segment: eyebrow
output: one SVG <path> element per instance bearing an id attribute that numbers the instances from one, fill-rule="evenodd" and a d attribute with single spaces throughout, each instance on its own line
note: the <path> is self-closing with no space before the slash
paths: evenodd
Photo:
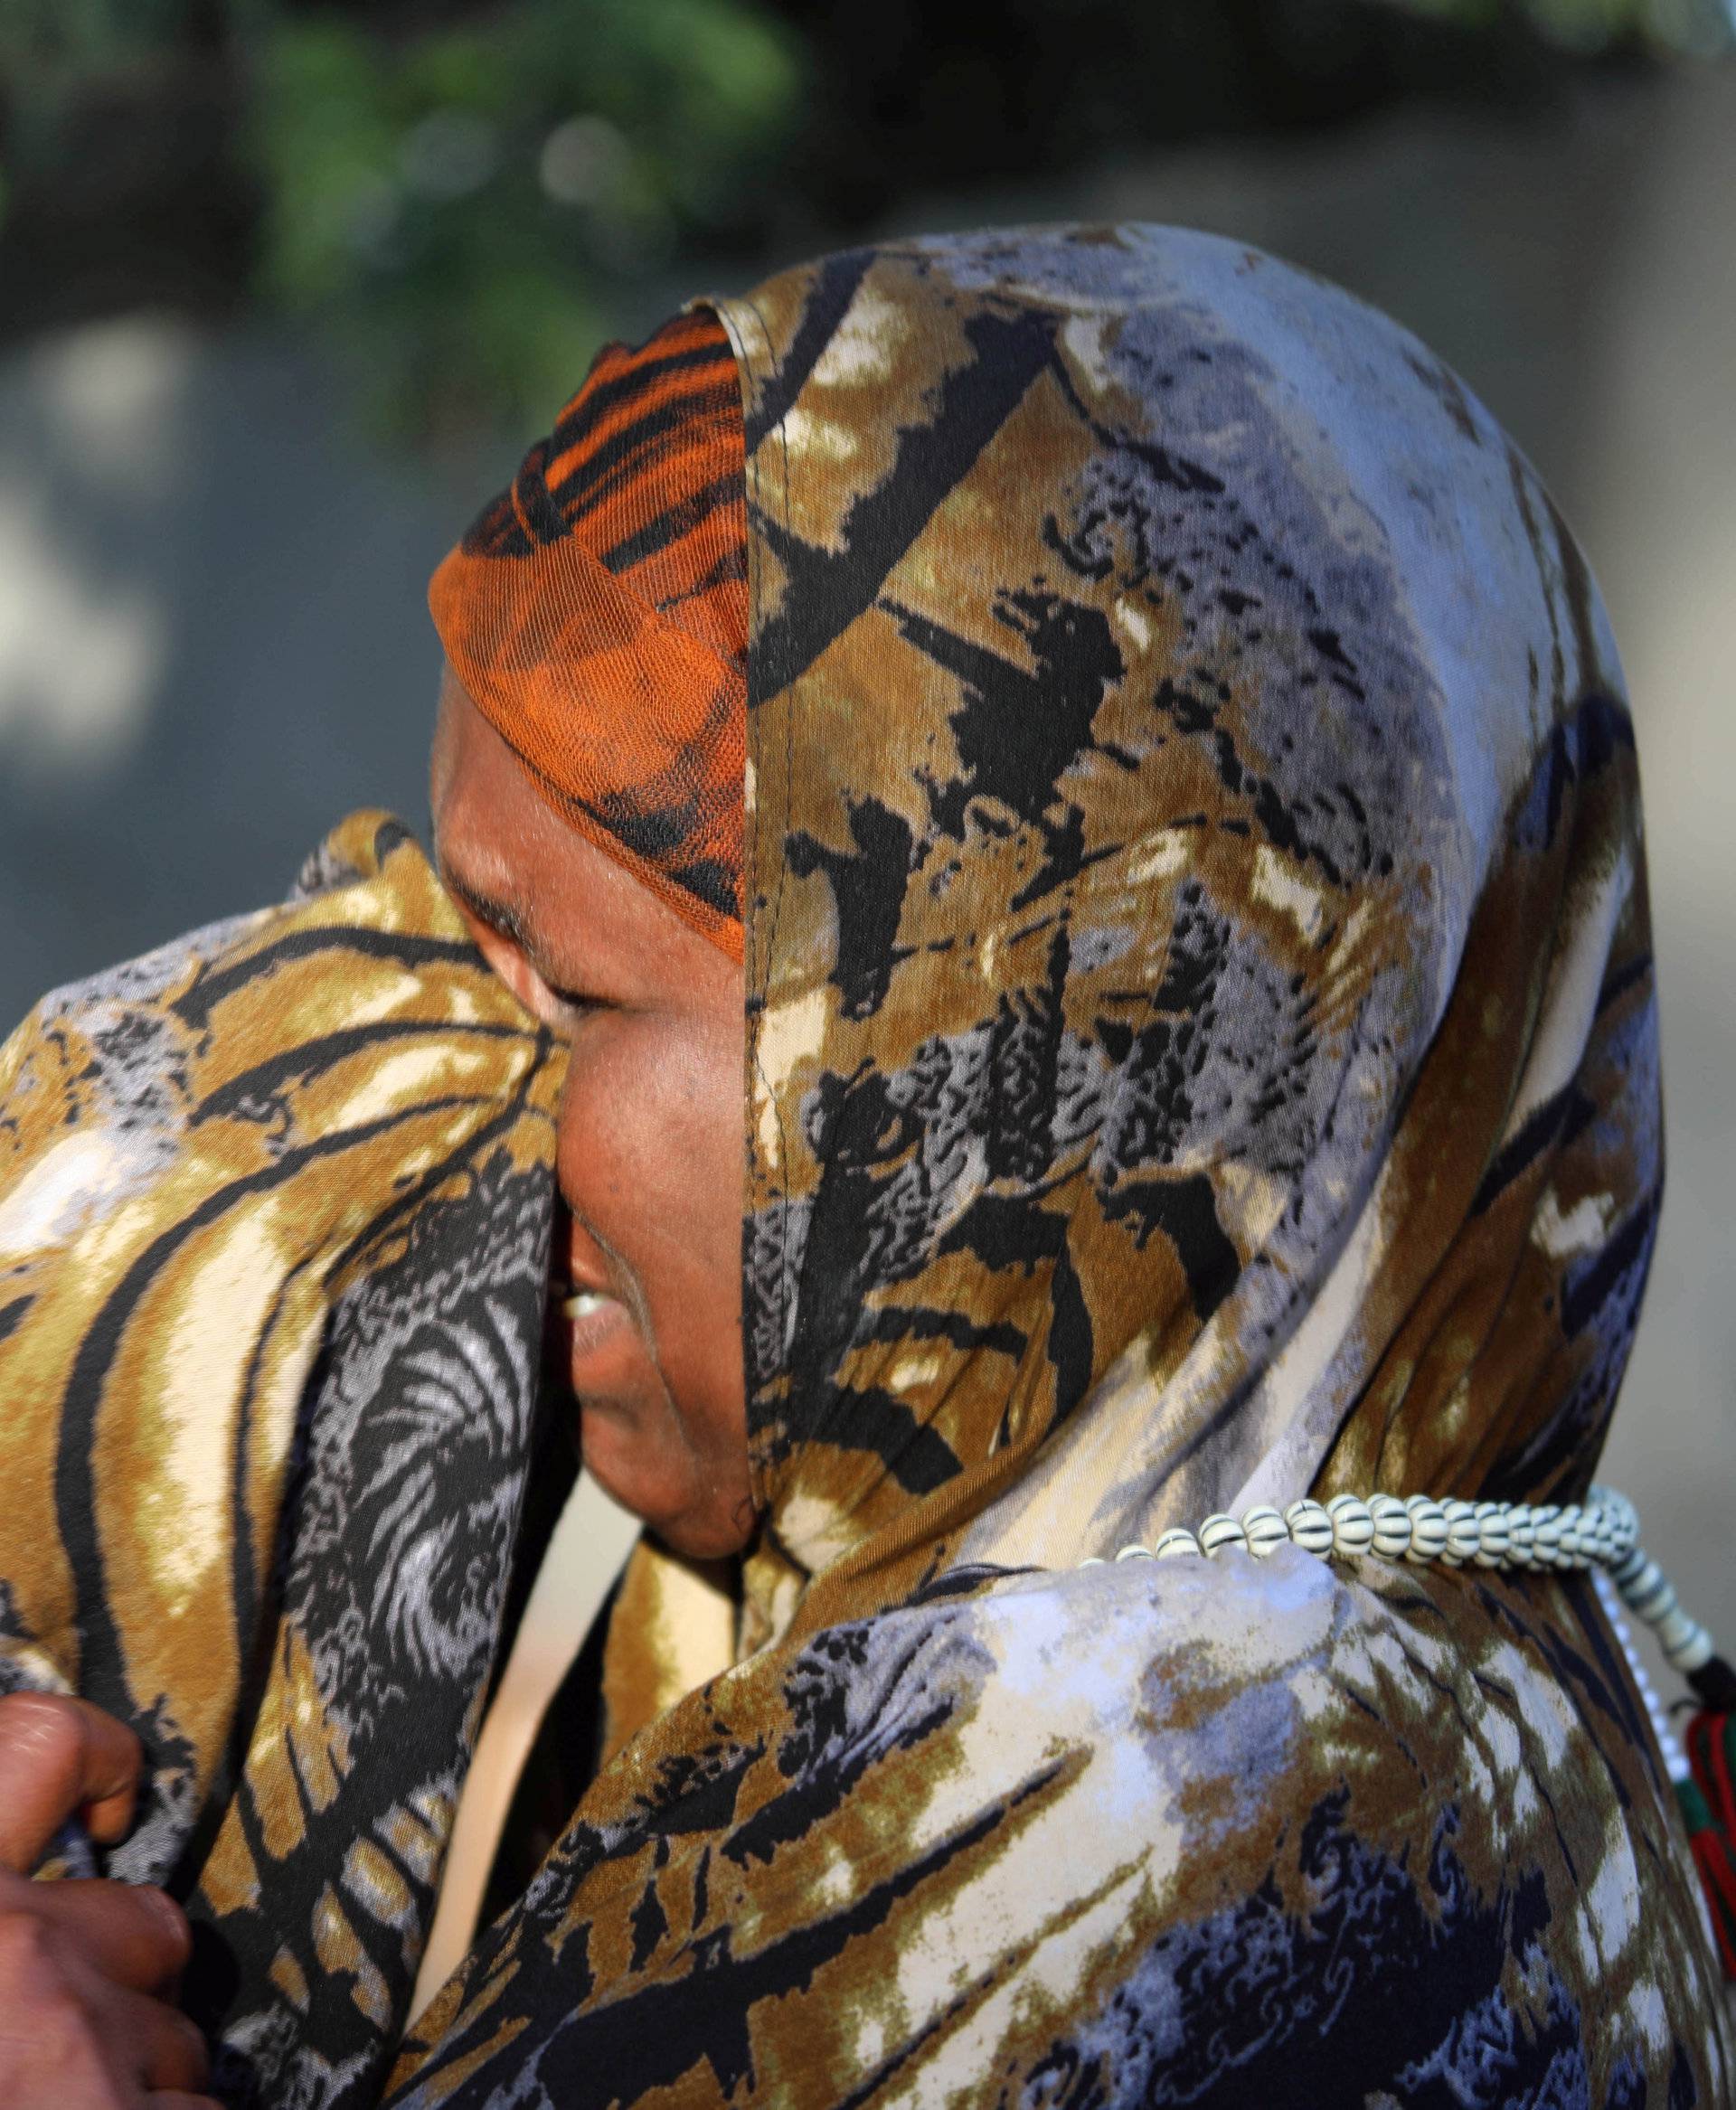
<path id="1" fill-rule="evenodd" d="M 545 956 L 525 912 L 516 902 L 495 899 L 446 866 L 439 874 L 447 889 L 481 920 L 511 940 L 542 975 Z"/>
<path id="2" fill-rule="evenodd" d="M 571 985 L 571 978 L 554 970 L 549 952 L 532 925 L 531 917 L 516 900 L 500 900 L 443 865 L 439 873 L 446 888 L 480 919 L 515 945 L 552 995 L 565 1002 L 592 1007 L 606 1004 L 607 1000 Z"/>

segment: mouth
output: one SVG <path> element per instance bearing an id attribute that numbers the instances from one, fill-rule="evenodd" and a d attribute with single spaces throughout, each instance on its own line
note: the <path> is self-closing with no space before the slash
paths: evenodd
<path id="1" fill-rule="evenodd" d="M 595 1284 L 576 1282 L 557 1276 L 551 1279 L 549 1329 L 560 1360 L 576 1395 L 605 1394 L 616 1388 L 632 1358 L 637 1333 L 630 1311 L 623 1300 Z"/>
<path id="2" fill-rule="evenodd" d="M 580 1402 L 607 1400 L 632 1384 L 648 1353 L 643 1304 L 624 1284 L 626 1267 L 561 1197 L 552 1239 L 545 1331 L 547 1350 L 555 1369 L 563 1372 Z"/>

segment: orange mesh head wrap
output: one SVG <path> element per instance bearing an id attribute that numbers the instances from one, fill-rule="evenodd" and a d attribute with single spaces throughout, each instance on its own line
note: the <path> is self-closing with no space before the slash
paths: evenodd
<path id="1" fill-rule="evenodd" d="M 736 959 L 741 958 L 748 608 L 744 430 L 736 370 L 726 334 L 709 310 L 670 321 L 637 349 L 607 345 L 548 436 L 527 453 L 510 488 L 486 506 L 431 580 L 429 604 L 448 659 L 470 697 L 517 753 L 539 791 L 571 825 L 627 866 L 688 922 Z"/>

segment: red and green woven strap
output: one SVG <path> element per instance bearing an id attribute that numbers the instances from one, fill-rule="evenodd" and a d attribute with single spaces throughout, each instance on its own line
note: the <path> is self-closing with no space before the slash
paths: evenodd
<path id="1" fill-rule="evenodd" d="M 1692 1776 L 1675 1783 L 1693 1853 L 1707 1898 L 1725 1974 L 1736 1979 L 1736 1714 L 1704 1710 L 1693 1716 L 1684 1742 Z"/>

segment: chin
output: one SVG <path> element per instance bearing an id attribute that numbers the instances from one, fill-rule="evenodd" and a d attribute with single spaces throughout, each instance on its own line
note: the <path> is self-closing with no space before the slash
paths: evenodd
<path id="1" fill-rule="evenodd" d="M 751 1527 L 743 1528 L 706 1513 L 684 1517 L 665 1527 L 647 1522 L 647 1527 L 671 1551 L 694 1561 L 723 1560 L 743 1552 L 751 1537 Z"/>
<path id="2" fill-rule="evenodd" d="M 679 1547 L 695 1500 L 689 1475 L 663 1466 L 656 1455 L 658 1446 L 624 1409 L 605 1401 L 579 1400 L 579 1448 L 583 1467 L 609 1496 L 671 1544 Z"/>
<path id="3" fill-rule="evenodd" d="M 582 1465 L 606 1493 L 645 1524 L 670 1550 L 693 1559 L 720 1559 L 742 1550 L 751 1536 L 752 1519 L 744 1505 L 731 1506 L 697 1484 L 694 1463 L 685 1452 L 671 1469 L 655 1456 L 656 1445 L 604 1403 L 580 1402 L 579 1442 Z"/>

